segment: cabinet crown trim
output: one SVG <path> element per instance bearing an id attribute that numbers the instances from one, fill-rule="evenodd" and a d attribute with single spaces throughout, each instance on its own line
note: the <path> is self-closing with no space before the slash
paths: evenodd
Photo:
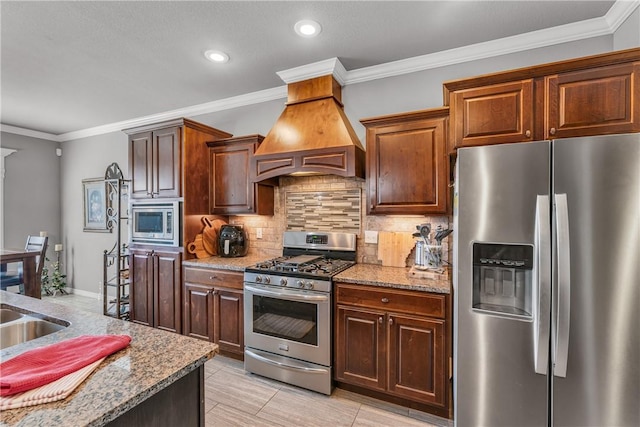
<path id="1" fill-rule="evenodd" d="M 387 124 L 394 124 L 436 118 L 448 117 L 449 113 L 449 106 L 437 108 L 429 109 L 398 113 L 361 119 L 360 122 L 366 127 L 374 127 L 383 126 Z"/>
<path id="2" fill-rule="evenodd" d="M 444 102 L 448 106 L 449 98 L 449 92 L 481 86 L 485 86 L 517 80 L 540 78 L 555 74 L 599 67 L 630 62 L 640 61 L 640 48 L 633 48 L 625 50 L 555 62 L 505 71 L 449 81 L 443 82 L 444 94 Z"/>

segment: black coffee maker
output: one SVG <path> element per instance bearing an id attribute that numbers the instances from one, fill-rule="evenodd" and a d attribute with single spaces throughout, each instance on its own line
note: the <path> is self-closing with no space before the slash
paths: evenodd
<path id="1" fill-rule="evenodd" d="M 248 237 L 242 225 L 224 225 L 220 228 L 218 242 L 218 255 L 222 257 L 241 257 L 246 255 L 248 250 Z"/>

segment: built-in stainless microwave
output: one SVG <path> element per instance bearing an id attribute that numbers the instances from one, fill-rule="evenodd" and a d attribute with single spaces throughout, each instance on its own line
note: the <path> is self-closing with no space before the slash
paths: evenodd
<path id="1" fill-rule="evenodd" d="M 130 207 L 131 227 L 131 243 L 136 244 L 165 245 L 168 246 L 181 246 L 181 201 L 172 201 L 162 202 L 155 200 L 153 201 L 138 201 L 132 202 Z"/>

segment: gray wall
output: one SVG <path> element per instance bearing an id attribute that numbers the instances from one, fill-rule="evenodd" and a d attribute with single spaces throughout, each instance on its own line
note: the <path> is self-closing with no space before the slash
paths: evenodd
<path id="1" fill-rule="evenodd" d="M 365 131 L 359 120 L 367 117 L 442 106 L 442 82 L 454 79 L 601 53 L 613 50 L 613 36 L 605 36 L 576 42 L 429 70 L 347 86 L 343 90 L 343 100 L 346 112 L 362 142 L 365 143 Z M 61 183 L 62 187 L 62 231 L 66 248 L 66 258 L 70 282 L 78 293 L 99 293 L 102 276 L 101 261 L 102 251 L 111 247 L 113 239 L 110 235 L 82 232 L 82 199 L 81 182 L 83 178 L 102 176 L 106 167 L 112 162 L 117 161 L 127 176 L 127 139 L 125 133 L 115 133 L 62 143 L 63 150 Z M 255 133 L 266 134 L 283 109 L 285 99 L 245 107 L 192 117 L 192 119 L 231 133 L 236 136 Z M 620 40 L 629 40 L 629 36 L 620 36 Z"/>
<path id="2" fill-rule="evenodd" d="M 5 158 L 5 176 L 3 182 L 3 198 L 2 203 L 4 248 L 24 248 L 27 235 L 39 235 L 40 231 L 47 231 L 49 238 L 48 258 L 53 261 L 55 244 L 62 242 L 61 221 L 61 202 L 60 198 L 61 184 L 61 159 L 56 154 L 57 142 L 3 132 L 0 135 L 0 142 L 3 148 L 8 148 L 18 150 Z"/>
<path id="3" fill-rule="evenodd" d="M 640 8 L 636 8 L 635 10 L 618 29 L 614 35 L 613 40 L 613 50 L 622 50 L 640 46 Z"/>
<path id="4" fill-rule="evenodd" d="M 103 251 L 113 248 L 116 236 L 112 233 L 83 232 L 83 195 L 82 180 L 89 178 L 104 178 L 107 167 L 114 162 L 118 163 L 126 179 L 128 175 L 127 135 L 121 132 L 116 132 L 62 143 L 63 148 L 61 185 L 62 215 L 62 230 L 64 238 L 66 269 L 68 283 L 74 288 L 74 292 L 81 294 L 85 292 L 97 294 L 101 293 Z"/>

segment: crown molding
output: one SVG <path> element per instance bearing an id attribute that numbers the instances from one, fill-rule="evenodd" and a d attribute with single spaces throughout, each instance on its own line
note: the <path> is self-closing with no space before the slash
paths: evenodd
<path id="1" fill-rule="evenodd" d="M 0 124 L 0 131 L 19 135 L 48 140 L 56 142 L 60 142 L 61 141 L 59 136 L 54 134 L 32 130 L 5 124 Z"/>
<path id="2" fill-rule="evenodd" d="M 603 17 L 583 21 L 449 50 L 368 67 L 347 71 L 337 57 L 277 72 L 278 76 L 287 84 L 308 79 L 331 74 L 341 86 L 369 81 L 488 58 L 600 36 L 613 34 L 640 4 L 640 0 L 617 0 Z M 93 136 L 181 117 L 190 117 L 288 97 L 286 85 L 273 88 L 152 115 L 67 133 L 57 135 L 1 124 L 1 131 L 60 142 Z"/>
<path id="3" fill-rule="evenodd" d="M 345 80 L 348 73 L 338 58 L 334 57 L 329 59 L 320 61 L 286 70 L 280 71 L 276 73 L 284 82 L 288 84 L 326 75 L 332 74 L 336 80 L 341 86 L 345 84 Z"/>
<path id="4" fill-rule="evenodd" d="M 599 36 L 612 34 L 612 29 L 604 17 L 579 22 L 490 41 L 411 58 L 359 69 L 347 72 L 346 85 L 358 83 L 431 69 L 478 60 L 580 40 Z M 615 19 L 621 23 L 624 19 Z M 639 5 L 636 3 L 634 9 Z"/>
<path id="5" fill-rule="evenodd" d="M 614 33 L 625 20 L 629 17 L 640 4 L 640 0 L 617 0 L 612 6 L 604 17 L 604 18 L 609 26 L 611 33 Z"/>
<path id="6" fill-rule="evenodd" d="M 283 99 L 287 97 L 287 91 L 286 86 L 281 86 L 264 90 L 223 99 L 156 114 L 114 123 L 102 126 L 71 132 L 59 135 L 60 141 L 66 141 L 89 137 L 112 132 L 120 131 L 126 129 L 183 117 L 191 117 L 235 108 L 279 99 Z"/>

